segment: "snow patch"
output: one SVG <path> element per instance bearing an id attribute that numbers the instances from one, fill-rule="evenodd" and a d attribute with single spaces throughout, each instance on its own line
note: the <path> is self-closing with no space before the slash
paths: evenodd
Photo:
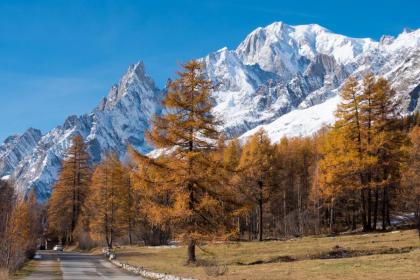
<path id="1" fill-rule="evenodd" d="M 339 96 L 331 98 L 325 102 L 305 109 L 295 110 L 280 117 L 271 123 L 265 125 L 261 125 L 247 132 L 240 137 L 241 140 L 245 139 L 251 136 L 261 129 L 264 129 L 273 143 L 276 143 L 280 141 L 282 137 L 293 137 L 310 136 L 317 132 L 322 126 L 327 126 L 332 124 L 335 122 L 335 118 L 334 114 L 336 107 L 340 100 Z"/>
<path id="2" fill-rule="evenodd" d="M 1 178 L 0 180 L 4 181 L 8 181 L 10 179 L 10 175 L 6 175 L 2 177 Z"/>

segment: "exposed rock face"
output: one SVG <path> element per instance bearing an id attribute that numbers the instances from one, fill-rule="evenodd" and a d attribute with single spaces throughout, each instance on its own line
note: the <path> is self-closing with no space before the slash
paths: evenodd
<path id="1" fill-rule="evenodd" d="M 15 167 L 23 158 L 31 153 L 41 138 L 42 134 L 40 130 L 30 128 L 21 135 L 16 135 L 8 137 L 0 147 L 0 174 L 3 175 L 11 173 Z"/>
<path id="2" fill-rule="evenodd" d="M 34 188 L 40 200 L 45 200 L 50 196 L 51 188 L 55 181 L 61 166 L 61 162 L 74 136 L 78 134 L 84 137 L 93 162 L 98 162 L 105 153 L 115 151 L 124 156 L 128 144 L 145 153 L 151 149 L 144 141 L 143 135 L 152 116 L 160 113 L 160 103 L 163 93 L 155 87 L 154 83 L 145 73 L 143 63 L 131 65 L 119 84 L 112 87 L 107 97 L 89 114 L 68 117 L 62 125 L 57 127 L 38 139 L 37 144 L 31 147 L 31 151 L 26 153 L 24 160 L 16 162 L 8 169 L 14 171 L 11 176 L 16 180 L 18 191 L 25 193 L 30 189 Z"/>
<path id="3" fill-rule="evenodd" d="M 396 37 L 383 36 L 379 42 L 367 38 L 363 39 L 351 38 L 334 33 L 316 24 L 295 26 L 277 22 L 263 28 L 257 28 L 234 50 L 222 49 L 199 59 L 203 62 L 208 78 L 219 86 L 212 96 L 215 102 L 214 113 L 224 121 L 223 128 L 228 135 L 246 137 L 262 127 L 267 130 L 272 140 L 277 141 L 283 136 L 311 135 L 323 125 L 334 122 L 333 112 L 339 100 L 337 93 L 347 77 L 351 75 L 360 78 L 369 71 L 387 78 L 398 93 L 405 112 L 419 110 L 420 74 L 420 29 L 413 31 L 406 30 Z M 152 116 L 161 113 L 161 101 L 165 91 L 157 88 L 152 79 L 146 75 L 142 62 L 131 66 L 118 84 L 112 86 L 108 94 L 91 113 L 80 116 L 71 116 L 60 126 L 43 135 L 38 130 L 30 129 L 22 135 L 9 137 L 0 148 L 0 177 L 10 174 L 16 181 L 19 191 L 25 193 L 33 187 L 41 200 L 48 198 L 60 168 L 61 161 L 74 135 L 79 134 L 85 138 L 93 162 L 98 162 L 108 151 L 115 151 L 124 156 L 128 144 L 145 153 L 151 150 L 143 138 Z"/>

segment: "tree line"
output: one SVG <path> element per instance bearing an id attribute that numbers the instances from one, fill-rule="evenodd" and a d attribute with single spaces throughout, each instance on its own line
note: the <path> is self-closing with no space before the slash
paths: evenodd
<path id="1" fill-rule="evenodd" d="M 110 249 L 116 242 L 129 244 L 141 242 L 152 245 L 167 244 L 172 238 L 185 242 L 188 248 L 187 263 L 196 262 L 195 247 L 201 243 L 219 240 L 262 240 L 361 229 L 367 231 L 387 228 L 392 225 L 392 214 L 401 213 L 412 214 L 420 220 L 419 159 L 420 128 L 417 115 L 402 116 L 397 96 L 385 79 L 367 74 L 361 82 L 349 77 L 341 91 L 341 100 L 336 113 L 337 121 L 333 126 L 323 128 L 315 136 L 277 139 L 279 143 L 273 143 L 262 129 L 247 139 L 228 139 L 220 132 L 221 122 L 211 114 L 213 105 L 211 94 L 214 86 L 206 77 L 200 62 L 192 61 L 182 66 L 178 79 L 170 83 L 163 103 L 165 114 L 153 118 L 150 129 L 146 134 L 147 140 L 157 149 L 153 155 L 143 155 L 128 146 L 128 159 L 121 161 L 118 155 L 110 151 L 98 165 L 92 166 L 82 138 L 76 135 L 63 163 L 63 167 L 48 204 L 48 222 L 50 234 L 67 243 L 78 242 L 81 247 L 95 246 L 104 242 Z"/>

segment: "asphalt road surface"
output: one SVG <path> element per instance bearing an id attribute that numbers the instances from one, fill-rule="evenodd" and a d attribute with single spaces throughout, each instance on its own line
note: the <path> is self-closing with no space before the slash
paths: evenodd
<path id="1" fill-rule="evenodd" d="M 41 259 L 37 260 L 36 270 L 24 279 L 29 280 L 54 280 L 58 279 L 71 280 L 105 279 L 121 280 L 144 279 L 139 276 L 128 274 L 105 260 L 100 256 L 94 256 L 87 254 L 71 252 L 39 251 L 38 254 L 41 255 Z"/>

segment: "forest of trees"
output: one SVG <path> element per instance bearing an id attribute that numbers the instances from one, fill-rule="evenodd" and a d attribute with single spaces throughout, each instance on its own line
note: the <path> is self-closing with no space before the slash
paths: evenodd
<path id="1" fill-rule="evenodd" d="M 229 139 L 219 131 L 221 124 L 211 113 L 213 84 L 205 78 L 200 62 L 192 61 L 182 66 L 178 79 L 170 83 L 163 104 L 166 113 L 153 119 L 146 138 L 160 152 L 151 157 L 140 154 L 133 147 L 128 147 L 128 156 L 121 162 L 119 155 L 110 151 L 99 164 L 92 166 L 81 136 L 76 136 L 64 161 L 60 177 L 54 188 L 48 207 L 48 224 L 49 234 L 66 243 L 78 242 L 79 246 L 86 247 L 104 244 L 111 248 L 117 243 L 131 244 L 140 242 L 151 245 L 166 244 L 172 240 L 184 242 L 188 246 L 187 263 L 194 263 L 196 245 L 217 240 L 266 240 L 313 234 L 332 233 L 355 230 L 385 230 L 392 225 L 392 215 L 405 213 L 420 225 L 420 160 L 420 132 L 418 115 L 402 116 L 396 95 L 385 79 L 368 74 L 359 82 L 353 78 L 348 79 L 340 93 L 342 99 L 336 111 L 337 122 L 332 126 L 321 129 L 317 134 L 310 137 L 282 138 L 273 143 L 262 129 L 246 140 Z M 0 225 L 0 234 L 4 228 Z"/>
<path id="2" fill-rule="evenodd" d="M 0 273 L 12 273 L 19 269 L 24 262 L 34 254 L 37 248 L 38 238 L 42 233 L 41 218 L 43 209 L 36 201 L 35 195 L 32 192 L 26 199 L 18 197 L 15 193 L 12 181 L 0 180 L 0 269 Z"/>

